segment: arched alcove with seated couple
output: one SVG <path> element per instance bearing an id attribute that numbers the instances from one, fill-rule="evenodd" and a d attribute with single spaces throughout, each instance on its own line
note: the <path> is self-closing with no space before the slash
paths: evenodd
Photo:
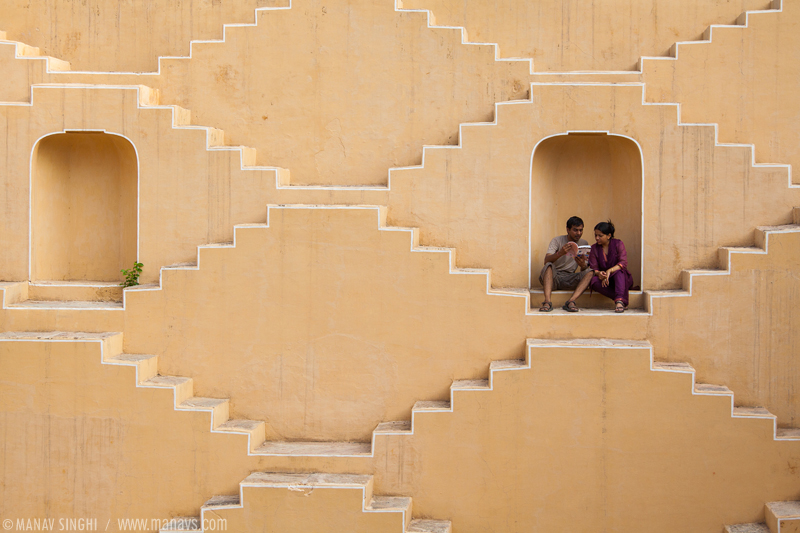
<path id="1" fill-rule="evenodd" d="M 531 165 L 531 197 L 530 230 L 531 271 L 530 288 L 541 288 L 539 277 L 548 245 L 553 237 L 566 234 L 566 222 L 573 214 L 581 217 L 585 224 L 583 238 L 591 245 L 595 243 L 593 228 L 597 223 L 611 219 L 616 227 L 615 237 L 624 242 L 628 256 L 628 269 L 634 280 L 634 286 L 641 286 L 642 242 L 642 161 L 640 147 L 629 138 L 610 134 L 589 132 L 563 134 L 542 140 L 534 150 Z"/>
<path id="2" fill-rule="evenodd" d="M 138 159 L 134 147 L 125 137 L 93 131 L 56 133 L 40 139 L 33 150 L 31 176 L 32 197 L 31 210 L 31 280 L 119 282 L 122 277 L 120 270 L 132 266 L 137 257 Z"/>

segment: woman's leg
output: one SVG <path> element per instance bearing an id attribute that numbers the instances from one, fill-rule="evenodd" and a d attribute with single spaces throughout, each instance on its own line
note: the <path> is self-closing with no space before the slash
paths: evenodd
<path id="1" fill-rule="evenodd" d="M 613 287 L 611 283 L 607 286 L 603 287 L 601 282 L 598 277 L 593 277 L 590 285 L 593 291 L 597 292 L 611 299 L 615 299 L 615 293 Z"/>
<path id="2" fill-rule="evenodd" d="M 613 290 L 613 299 L 618 302 L 620 299 L 627 308 L 629 301 L 629 290 L 630 286 L 628 273 L 624 271 L 620 270 L 612 273 L 608 289 L 609 288 Z"/>

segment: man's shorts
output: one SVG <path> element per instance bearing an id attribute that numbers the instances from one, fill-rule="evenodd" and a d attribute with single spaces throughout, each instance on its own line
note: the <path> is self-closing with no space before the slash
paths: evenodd
<path id="1" fill-rule="evenodd" d="M 553 268 L 553 273 L 554 289 L 557 290 L 575 289 L 585 274 L 585 271 L 573 272 L 563 271 L 559 271 Z M 541 272 L 539 278 L 540 283 L 543 285 L 543 279 L 545 272 L 548 267 L 552 267 L 553 263 L 546 263 Z"/>

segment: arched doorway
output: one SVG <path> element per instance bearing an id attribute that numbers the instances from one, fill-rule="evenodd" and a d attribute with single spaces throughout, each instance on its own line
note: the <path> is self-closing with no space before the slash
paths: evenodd
<path id="1" fill-rule="evenodd" d="M 642 231 L 642 161 L 640 147 L 629 138 L 603 133 L 569 133 L 548 138 L 540 142 L 534 150 L 531 166 L 531 211 L 530 216 L 531 288 L 540 287 L 539 276 L 548 244 L 553 237 L 565 234 L 567 218 L 574 215 L 581 217 L 585 222 L 584 239 L 594 245 L 593 228 L 596 223 L 611 219 L 616 226 L 616 237 L 624 241 L 628 253 L 629 269 L 633 276 L 635 285 L 641 285 Z"/>
<path id="2" fill-rule="evenodd" d="M 64 132 L 43 137 L 35 146 L 32 157 L 31 206 L 31 280 L 73 281 L 116 281 L 122 278 L 120 268 L 131 268 L 137 256 L 138 162 L 134 146 L 121 136 L 97 132 Z"/>

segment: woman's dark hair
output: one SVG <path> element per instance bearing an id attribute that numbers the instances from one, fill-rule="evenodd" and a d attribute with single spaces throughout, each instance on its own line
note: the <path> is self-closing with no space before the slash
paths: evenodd
<path id="1" fill-rule="evenodd" d="M 610 235 L 610 237 L 614 239 L 615 229 L 614 225 L 610 219 L 606 222 L 601 222 L 597 224 L 594 228 L 594 230 L 599 230 L 602 234 L 606 235 Z"/>
<path id="2" fill-rule="evenodd" d="M 575 216 L 571 216 L 567 221 L 566 226 L 568 230 L 576 226 L 583 226 L 584 224 L 583 220 L 579 217 Z"/>

